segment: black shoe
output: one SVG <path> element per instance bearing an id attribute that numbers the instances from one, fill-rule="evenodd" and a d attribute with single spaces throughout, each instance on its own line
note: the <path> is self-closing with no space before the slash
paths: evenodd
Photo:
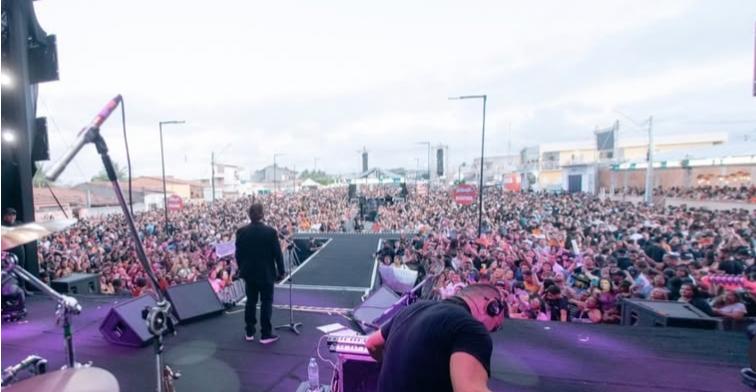
<path id="1" fill-rule="evenodd" d="M 270 344 L 276 342 L 279 338 L 279 336 L 271 334 L 272 335 L 262 336 L 261 335 L 260 343 L 263 344 Z"/>
<path id="2" fill-rule="evenodd" d="M 245 340 L 248 341 L 254 341 L 254 338 L 255 340 L 254 334 L 250 335 L 249 334 L 245 334 Z"/>

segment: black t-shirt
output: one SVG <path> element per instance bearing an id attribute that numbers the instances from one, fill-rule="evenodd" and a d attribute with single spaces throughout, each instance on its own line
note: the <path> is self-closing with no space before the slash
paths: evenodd
<path id="1" fill-rule="evenodd" d="M 719 270 L 731 275 L 739 275 L 743 273 L 745 268 L 742 262 L 738 260 L 732 259 L 730 260 L 726 260 L 719 263 Z"/>
<path id="2" fill-rule="evenodd" d="M 653 244 L 644 249 L 645 253 L 657 263 L 662 262 L 664 254 L 665 254 L 665 250 L 659 246 L 655 244 Z"/>
<path id="3" fill-rule="evenodd" d="M 492 352 L 492 340 L 484 325 L 472 317 L 467 305 L 449 300 L 439 302 L 420 301 L 402 310 L 390 321 L 381 328 L 382 335 L 386 340 L 378 386 L 378 390 L 384 392 L 427 391 L 431 392 L 452 391 L 450 371 L 450 358 L 454 352 L 465 352 L 478 359 L 490 376 L 490 360 Z"/>
<path id="4" fill-rule="evenodd" d="M 566 298 L 562 297 L 556 299 L 547 299 L 545 302 L 550 311 L 552 321 L 561 321 L 561 315 L 560 311 L 564 309 L 567 313 L 568 319 L 567 317 L 568 322 L 570 320 L 569 313 L 569 304 Z"/>
<path id="5" fill-rule="evenodd" d="M 705 313 L 710 316 L 714 316 L 714 314 L 711 307 L 707 301 L 703 298 L 699 297 L 694 297 L 689 303 L 692 305 Z"/>

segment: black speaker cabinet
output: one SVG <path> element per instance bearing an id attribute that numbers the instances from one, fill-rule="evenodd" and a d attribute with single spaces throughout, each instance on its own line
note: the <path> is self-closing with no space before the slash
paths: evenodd
<path id="1" fill-rule="evenodd" d="M 702 311 L 689 304 L 680 302 L 644 300 L 636 299 L 622 300 L 622 316 L 621 325 L 653 327 L 679 327 L 705 329 L 716 329 L 720 328 L 720 320 L 709 316 Z"/>
<path id="2" fill-rule="evenodd" d="M 380 372 L 380 364 L 378 363 L 369 356 L 346 354 L 339 354 L 338 358 L 341 377 L 339 391 L 350 392 L 372 392 L 377 391 L 378 379 Z"/>
<path id="3" fill-rule="evenodd" d="M 155 299 L 149 295 L 144 295 L 114 306 L 109 312 L 101 324 L 99 329 L 104 338 L 111 343 L 124 346 L 137 347 L 142 347 L 148 345 L 152 340 L 152 336 L 147 328 L 146 322 L 142 317 L 142 313 L 143 309 L 156 305 Z"/>
<path id="4" fill-rule="evenodd" d="M 100 294 L 100 289 L 99 274 L 73 273 L 71 275 L 51 281 L 51 287 L 58 292 L 64 294 Z"/>
<path id="5" fill-rule="evenodd" d="M 49 153 L 48 130 L 46 117 L 38 117 L 35 121 L 34 133 L 32 143 L 32 161 L 46 161 L 50 159 Z"/>
<path id="6" fill-rule="evenodd" d="M 59 75 L 57 51 L 57 41 L 55 35 L 48 35 L 45 39 L 46 43 L 36 45 L 29 47 L 28 54 L 29 79 L 31 84 L 36 84 L 46 82 L 59 80 Z"/>
<path id="7" fill-rule="evenodd" d="M 204 280 L 180 285 L 172 286 L 167 289 L 167 296 L 172 305 L 172 309 L 180 323 L 184 323 L 209 317 L 220 314 L 224 309 L 223 305 L 210 284 L 208 280 Z"/>

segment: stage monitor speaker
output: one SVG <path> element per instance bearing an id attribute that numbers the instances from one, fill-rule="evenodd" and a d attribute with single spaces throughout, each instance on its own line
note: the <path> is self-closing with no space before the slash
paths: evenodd
<path id="1" fill-rule="evenodd" d="M 100 285 L 99 274 L 73 273 L 68 276 L 51 281 L 51 287 L 59 293 L 68 294 L 100 294 Z"/>
<path id="2" fill-rule="evenodd" d="M 168 287 L 166 291 L 167 296 L 172 305 L 173 312 L 178 319 L 180 323 L 188 322 L 209 317 L 220 314 L 224 309 L 223 305 L 210 284 L 208 280 L 203 279 L 196 282 Z"/>
<path id="3" fill-rule="evenodd" d="M 373 392 L 378 390 L 378 381 L 381 365 L 368 356 L 345 354 L 339 354 L 338 358 L 341 378 L 338 390 L 346 392 Z"/>
<path id="4" fill-rule="evenodd" d="M 47 121 L 46 117 L 40 117 L 35 119 L 35 125 L 32 143 L 32 149 L 31 156 L 33 162 L 40 161 L 46 161 L 50 159 L 49 153 L 48 132 Z"/>
<path id="5" fill-rule="evenodd" d="M 356 184 L 349 184 L 348 189 L 348 199 L 350 199 L 350 200 L 356 197 Z"/>
<path id="6" fill-rule="evenodd" d="M 634 299 L 622 300 L 621 309 L 622 316 L 621 325 L 652 327 L 677 327 L 707 329 L 718 329 L 721 322 L 720 320 L 709 316 L 702 311 L 687 303 L 666 301 L 658 301 Z"/>
<path id="7" fill-rule="evenodd" d="M 142 347 L 147 345 L 151 342 L 153 337 L 147 328 L 146 322 L 142 317 L 142 312 L 145 308 L 153 306 L 157 303 L 151 295 L 144 295 L 114 306 L 109 312 L 101 324 L 99 329 L 104 338 L 109 342 L 118 345 L 134 347 Z"/>
<path id="8" fill-rule="evenodd" d="M 375 329 L 379 325 L 377 321 L 385 319 L 384 314 L 392 311 L 392 308 L 400 297 L 392 290 L 386 286 L 382 286 L 372 294 L 361 304 L 356 307 L 352 313 L 352 317 L 359 323 Z"/>

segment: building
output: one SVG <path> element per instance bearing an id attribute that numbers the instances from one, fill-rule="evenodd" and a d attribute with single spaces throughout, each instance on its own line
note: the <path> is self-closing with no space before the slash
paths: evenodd
<path id="1" fill-rule="evenodd" d="M 515 174 L 520 166 L 521 158 L 521 154 L 507 154 L 503 155 L 484 157 L 483 177 L 483 182 L 488 185 L 499 184 L 511 181 L 511 175 Z M 481 158 L 475 158 L 471 166 L 464 166 L 465 170 L 464 172 L 460 169 L 464 181 L 478 183 L 480 180 Z"/>
<path id="2" fill-rule="evenodd" d="M 213 200 L 212 193 L 214 186 L 216 199 L 223 198 L 234 198 L 244 194 L 243 179 L 247 177 L 245 168 L 240 166 L 235 165 L 218 163 L 216 162 L 213 169 L 214 175 L 214 183 L 207 179 L 200 180 L 204 188 L 204 198 L 207 200 Z"/>
<path id="3" fill-rule="evenodd" d="M 596 140 L 545 143 L 523 149 L 520 154 L 521 163 L 518 170 L 524 189 L 559 191 L 571 191 L 596 192 L 603 184 L 597 177 L 600 168 L 632 161 L 646 160 L 648 149 L 648 139 L 644 137 L 622 137 L 622 134 L 616 133 L 617 138 L 612 140 L 611 153 L 606 153 L 606 147 L 599 151 Z M 716 133 L 682 134 L 655 136 L 654 155 L 677 151 L 688 151 L 720 145 L 727 141 L 727 134 L 723 132 Z"/>
<path id="4" fill-rule="evenodd" d="M 111 183 L 106 181 L 94 181 L 76 185 L 74 189 L 78 190 L 86 194 L 88 202 L 86 207 L 105 206 L 116 206 L 118 203 Z M 134 186 L 132 181 L 131 195 L 133 203 L 144 203 L 145 194 L 152 193 L 158 193 L 162 194 L 162 187 L 159 189 L 150 189 Z M 128 190 L 128 181 L 120 181 L 119 184 L 127 202 L 129 197 Z"/>
<path id="5" fill-rule="evenodd" d="M 685 188 L 697 186 L 732 186 L 751 185 L 756 177 L 756 141 L 741 141 L 714 145 L 705 148 L 673 150 L 654 155 L 653 186 L 662 188 L 679 187 Z M 644 189 L 647 164 L 646 159 L 635 159 L 599 169 L 599 187 L 606 189 L 613 193 L 615 189 L 625 189 L 629 188 Z"/>
<path id="6" fill-rule="evenodd" d="M 291 182 L 298 174 L 297 172 L 278 165 L 269 165 L 260 170 L 256 171 L 251 175 L 250 179 L 252 182 L 265 183 L 279 182 L 279 185 L 287 182 Z"/>
<path id="7" fill-rule="evenodd" d="M 178 179 L 168 175 L 165 180 L 165 187 L 167 195 L 176 194 L 185 200 L 202 198 L 203 188 L 202 182 Z M 132 188 L 144 190 L 147 193 L 162 193 L 163 189 L 163 181 L 162 177 L 152 176 L 141 176 L 132 179 Z"/>
<path id="8" fill-rule="evenodd" d="M 378 168 L 374 168 L 348 179 L 349 184 L 365 185 L 386 184 L 394 184 L 398 186 L 401 184 L 406 182 L 406 178 L 399 174 Z"/>

